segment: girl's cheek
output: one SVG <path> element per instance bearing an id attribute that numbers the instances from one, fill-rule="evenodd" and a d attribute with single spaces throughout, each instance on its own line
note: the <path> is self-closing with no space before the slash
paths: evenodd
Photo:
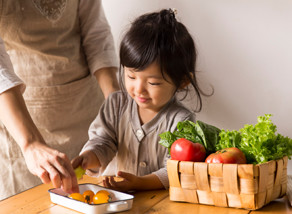
<path id="1" fill-rule="evenodd" d="M 133 87 L 131 85 L 128 81 L 125 81 L 125 87 L 126 91 L 130 94 L 130 92 L 131 92 Z"/>
<path id="2" fill-rule="evenodd" d="M 127 89 L 129 87 L 129 83 L 127 79 L 124 81 L 124 87 Z"/>

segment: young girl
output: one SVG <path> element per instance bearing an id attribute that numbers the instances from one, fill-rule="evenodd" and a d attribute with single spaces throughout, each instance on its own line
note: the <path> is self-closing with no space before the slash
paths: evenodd
<path id="1" fill-rule="evenodd" d="M 113 93 L 104 103 L 97 117 L 93 122 L 89 130 L 89 140 L 83 148 L 79 156 L 72 161 L 74 169 L 79 165 L 88 170 L 90 175 L 100 175 L 115 157 L 119 177 L 123 178 L 122 181 L 116 181 L 111 177 L 106 177 L 103 184 L 107 187 L 121 191 L 168 188 L 169 184 L 166 167 L 166 162 L 168 158 L 168 150 L 159 144 L 159 134 L 166 131 L 174 131 L 178 122 L 186 120 L 195 121 L 195 115 L 178 101 L 175 96 L 177 91 L 185 89 L 190 84 L 194 87 L 198 100 L 198 112 L 202 108 L 201 92 L 197 84 L 195 72 L 196 54 L 194 41 L 184 25 L 176 20 L 174 12 L 170 10 L 163 10 L 159 12 L 142 15 L 133 22 L 131 27 L 122 40 L 120 47 L 120 75 L 122 86 L 122 91 Z"/>

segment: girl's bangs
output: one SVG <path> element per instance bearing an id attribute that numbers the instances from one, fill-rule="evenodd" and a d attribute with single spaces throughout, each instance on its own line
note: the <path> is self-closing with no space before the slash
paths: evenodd
<path id="1" fill-rule="evenodd" d="M 158 50 L 157 43 L 153 37 L 154 36 L 145 34 L 138 33 L 130 35 L 129 35 L 125 37 L 121 44 L 120 49 L 120 62 L 122 66 L 133 68 L 137 70 L 142 70 L 144 69 L 152 63 L 158 58 Z"/>

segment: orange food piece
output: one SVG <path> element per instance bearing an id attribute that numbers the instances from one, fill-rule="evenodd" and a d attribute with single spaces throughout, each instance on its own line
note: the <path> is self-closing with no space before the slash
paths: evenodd
<path id="1" fill-rule="evenodd" d="M 84 198 L 86 203 L 91 204 L 93 202 L 93 198 L 95 194 L 94 193 L 92 190 L 88 190 L 84 191 L 82 195 L 83 195 Z"/>
<path id="2" fill-rule="evenodd" d="M 96 193 L 103 193 L 109 196 L 110 196 L 110 193 L 106 190 L 100 190 Z"/>
<path id="3" fill-rule="evenodd" d="M 93 199 L 93 203 L 96 204 L 108 203 L 111 199 L 109 193 L 107 192 L 98 192 L 94 195 Z"/>
<path id="4" fill-rule="evenodd" d="M 78 193 L 73 193 L 68 196 L 68 197 L 73 199 L 76 200 L 83 202 L 85 202 L 85 199 L 82 194 Z"/>

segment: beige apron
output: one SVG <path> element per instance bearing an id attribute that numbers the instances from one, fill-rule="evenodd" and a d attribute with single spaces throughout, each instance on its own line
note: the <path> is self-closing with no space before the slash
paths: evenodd
<path id="1" fill-rule="evenodd" d="M 70 159 L 77 155 L 88 138 L 87 132 L 90 124 L 95 117 L 103 100 L 103 96 L 95 80 L 90 74 L 81 46 L 78 14 L 78 7 L 79 1 L 65 0 L 0 0 L 0 35 L 4 41 L 16 73 L 25 82 L 27 87 L 24 96 L 29 111 L 34 121 L 48 145 L 66 153 Z M 0 200 L 41 183 L 40 179 L 29 172 L 26 165 L 20 149 L 2 124 L 0 124 L 0 181 L 1 185 L 0 192 Z"/>

